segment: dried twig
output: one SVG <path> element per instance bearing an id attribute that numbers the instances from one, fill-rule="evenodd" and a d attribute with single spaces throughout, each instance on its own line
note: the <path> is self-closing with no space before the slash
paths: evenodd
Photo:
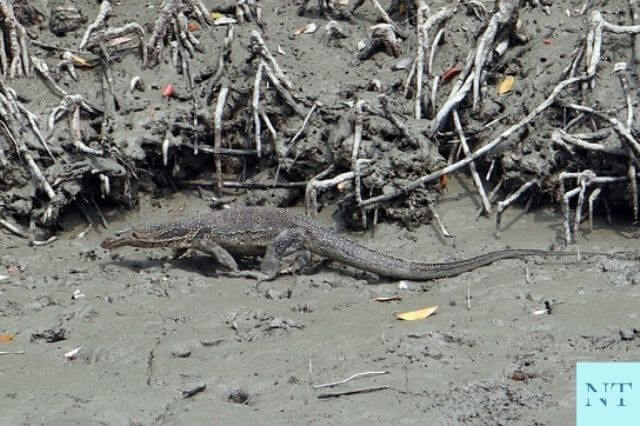
<path id="1" fill-rule="evenodd" d="M 339 385 L 344 384 L 352 380 L 360 378 L 389 374 L 389 371 L 369 371 L 367 372 L 356 373 L 349 377 L 345 379 L 333 382 L 317 385 L 313 385 L 314 390 L 315 389 L 327 387 L 334 387 Z"/>
<path id="2" fill-rule="evenodd" d="M 218 151 L 222 146 L 222 117 L 227 96 L 229 91 L 227 86 L 221 88 L 215 110 L 214 115 L 214 146 Z M 217 176 L 218 189 L 221 194 L 223 184 L 221 155 L 215 155 L 215 169 Z"/>
<path id="3" fill-rule="evenodd" d="M 368 393 L 383 390 L 389 389 L 389 386 L 381 386 L 379 387 L 374 387 L 342 392 L 330 393 L 320 394 L 316 397 L 319 399 L 337 398 L 342 396 L 359 394 L 362 393 Z"/>

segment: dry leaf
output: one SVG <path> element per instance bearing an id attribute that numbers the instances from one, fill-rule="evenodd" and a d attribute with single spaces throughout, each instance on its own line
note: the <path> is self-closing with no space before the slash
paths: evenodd
<path id="1" fill-rule="evenodd" d="M 441 78 L 442 82 L 445 83 L 449 82 L 451 80 L 461 72 L 461 69 L 456 66 L 454 66 L 443 72 Z"/>
<path id="2" fill-rule="evenodd" d="M 414 311 L 407 312 L 396 314 L 396 318 L 402 320 L 410 321 L 424 319 L 430 316 L 437 310 L 438 306 L 430 307 Z"/>
<path id="3" fill-rule="evenodd" d="M 123 37 L 118 37 L 111 40 L 107 43 L 107 45 L 113 47 L 118 45 L 123 44 L 132 40 L 134 39 L 131 37 L 125 36 L 121 36 Z"/>
<path id="4" fill-rule="evenodd" d="M 12 342 L 15 336 L 14 334 L 0 334 L 0 343 L 8 343 Z"/>
<path id="5" fill-rule="evenodd" d="M 189 21 L 187 25 L 187 29 L 189 32 L 193 32 L 198 30 L 200 27 L 198 23 L 194 21 Z"/>
<path id="6" fill-rule="evenodd" d="M 371 300 L 373 301 L 382 302 L 397 301 L 401 301 L 403 298 L 399 296 L 390 296 L 386 297 L 380 296 L 382 297 L 377 297 Z"/>
<path id="7" fill-rule="evenodd" d="M 224 15 L 222 13 L 216 12 L 212 12 L 211 11 L 210 16 L 212 20 L 216 20 L 222 18 Z"/>
<path id="8" fill-rule="evenodd" d="M 512 88 L 516 79 L 512 76 L 506 76 L 500 83 L 498 87 L 498 94 L 502 95 L 503 94 L 508 93 Z"/>
<path id="9" fill-rule="evenodd" d="M 93 65 L 83 58 L 79 56 L 71 54 L 72 58 L 72 59 L 75 65 L 76 65 L 84 67 L 93 67 Z"/>

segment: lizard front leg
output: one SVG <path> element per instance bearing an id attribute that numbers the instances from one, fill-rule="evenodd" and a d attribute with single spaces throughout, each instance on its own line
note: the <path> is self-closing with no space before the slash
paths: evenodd
<path id="1" fill-rule="evenodd" d="M 293 254 L 301 254 L 298 258 L 298 263 L 309 256 L 301 256 L 305 251 L 305 235 L 304 230 L 295 228 L 296 229 L 288 229 L 280 233 L 275 239 L 272 244 L 268 246 L 260 268 L 262 272 L 267 276 L 261 280 L 266 281 L 274 279 L 279 271 L 282 259 L 286 256 Z"/>

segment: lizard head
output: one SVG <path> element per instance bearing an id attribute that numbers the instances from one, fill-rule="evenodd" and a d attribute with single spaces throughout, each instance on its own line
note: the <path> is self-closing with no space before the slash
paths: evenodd
<path id="1" fill-rule="evenodd" d="M 143 243 L 149 239 L 144 236 L 149 233 L 143 231 L 127 228 L 117 232 L 112 236 L 105 238 L 100 244 L 102 248 L 109 249 L 114 249 L 120 247 L 126 246 L 143 247 Z"/>
<path id="2" fill-rule="evenodd" d="M 130 227 L 117 232 L 112 236 L 104 239 L 101 244 L 101 247 L 107 249 L 113 249 L 125 246 L 138 247 L 173 247 L 175 243 L 188 239 L 194 236 L 197 230 L 186 232 L 181 228 L 165 224 L 156 224 L 154 225 L 146 225 L 133 228 Z"/>

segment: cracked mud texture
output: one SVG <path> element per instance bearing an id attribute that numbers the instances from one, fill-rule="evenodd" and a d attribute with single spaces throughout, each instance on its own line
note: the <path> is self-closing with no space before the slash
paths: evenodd
<path id="1" fill-rule="evenodd" d="M 215 267 L 208 257 L 197 254 L 173 261 L 168 250 L 123 249 L 111 254 L 98 247 L 104 234 L 143 220 L 162 221 L 209 209 L 198 193 L 185 190 L 162 198 L 143 197 L 137 212 L 106 211 L 110 229 L 88 228 L 72 211 L 62 217 L 61 238 L 50 246 L 30 247 L 22 240 L 0 230 L 0 334 L 16 335 L 11 342 L 0 342 L 0 352 L 25 351 L 21 354 L 0 355 L 0 424 L 100 424 L 117 425 L 160 424 L 409 424 L 426 421 L 435 424 L 574 424 L 575 362 L 586 360 L 637 360 L 640 350 L 638 311 L 640 272 L 639 264 L 603 258 L 507 260 L 453 278 L 424 283 L 409 282 L 404 290 L 396 282 L 368 280 L 369 276 L 331 264 L 310 275 L 284 276 L 257 289 L 251 280 L 214 277 Z M 362 89 L 375 77 L 385 86 L 407 75 L 390 69 L 396 61 L 382 53 L 365 62 L 357 61 L 355 46 L 377 19 L 369 3 L 357 11 L 355 24 L 342 24 L 349 32 L 341 47 L 324 48 L 321 29 L 327 21 L 313 14 L 314 1 L 307 16 L 297 17 L 294 1 L 265 1 L 263 11 L 271 35 L 267 42 L 273 53 L 279 44 L 288 55 L 277 55 L 280 65 L 302 91 L 329 106 L 344 100 L 349 92 L 373 101 L 378 94 Z M 410 231 L 389 222 L 378 226 L 374 234 L 352 235 L 365 245 L 402 257 L 442 261 L 511 246 L 543 248 L 562 244 L 562 222 L 554 207 L 525 213 L 517 209 L 506 211 L 500 240 L 494 237 L 494 219 L 472 220 L 479 203 L 469 179 L 452 179 L 437 208 L 455 239 L 444 239 L 429 225 Z M 534 8 L 524 16 L 536 42 L 509 52 L 502 73 L 516 74 L 518 88 L 499 105 L 489 99 L 483 106 L 485 119 L 502 112 L 512 123 L 539 104 L 567 64 L 573 48 L 585 32 L 582 18 L 567 18 L 563 9 L 578 7 L 575 1 L 554 2 L 551 17 Z M 112 68 L 121 99 L 119 146 L 128 157 L 142 159 L 151 152 L 158 163 L 162 133 L 142 127 L 150 122 L 174 122 L 189 111 L 190 103 L 159 96 L 165 84 L 185 85 L 168 62 L 140 73 L 147 82 L 147 91 L 127 94 L 129 78 L 139 69 L 139 58 L 134 54 L 119 56 Z M 621 214 L 613 227 L 598 219 L 593 232 L 580 232 L 577 238 L 581 251 L 633 250 L 638 247 L 633 228 Z M 595 94 L 606 111 L 619 101 L 618 81 L 611 74 L 613 63 L 626 58 L 630 51 L 620 35 L 609 37 Z M 11 81 L 17 92 L 30 96 L 32 110 L 49 112 L 58 102 L 39 79 Z M 466 51 L 451 57 L 446 47 L 463 45 L 471 28 L 456 20 L 435 62 L 439 71 L 464 62 Z M 159 2 L 132 1 L 116 5 L 109 25 L 122 25 L 128 18 L 151 23 L 157 12 L 145 6 Z M 191 61 L 195 76 L 215 61 L 225 28 L 215 28 L 202 39 L 208 51 Z M 343 379 L 357 372 L 383 370 L 387 375 L 357 380 L 333 389 L 313 390 L 312 385 Z M 424 321 L 398 322 L 393 313 L 439 305 L 437 313 Z M 326 400 L 316 399 L 320 393 L 389 385 L 387 390 Z M 73 88 L 99 104 L 96 79 L 85 76 Z M 593 2 L 609 18 L 627 14 L 625 2 Z M 238 28 L 233 64 L 245 57 L 249 29 Z M 59 39 L 44 40 L 76 47 L 85 26 Z M 78 1 L 79 11 L 92 22 L 98 7 L 97 2 Z M 310 134 L 300 146 L 323 153 L 322 138 Z M 320 28 L 315 34 L 292 37 L 293 30 L 314 21 Z M 203 384 L 206 389 L 184 400 L 180 392 Z M 402 301 L 376 303 L 372 297 L 402 295 Z M 409 101 L 393 107 L 409 116 L 414 105 Z M 332 225 L 331 208 L 322 211 L 319 220 Z M 63 354 L 82 346 L 75 360 L 66 360 Z M 67 141 L 66 126 L 59 126 L 55 137 Z M 240 69 L 230 69 L 229 78 L 247 78 Z M 403 56 L 414 55 L 409 41 L 402 46 Z M 550 303 L 551 314 L 533 315 Z M 523 162 L 539 167 L 536 157 Z M 542 38 L 552 38 L 552 45 L 543 45 Z M 83 129 L 91 135 L 92 129 L 83 121 Z M 205 95 L 206 80 L 197 92 Z M 72 299 L 75 289 L 85 296 Z M 286 126 L 296 130 L 300 120 Z M 88 210 L 97 225 L 96 212 Z M 183 171 L 172 171 L 179 180 Z"/>

